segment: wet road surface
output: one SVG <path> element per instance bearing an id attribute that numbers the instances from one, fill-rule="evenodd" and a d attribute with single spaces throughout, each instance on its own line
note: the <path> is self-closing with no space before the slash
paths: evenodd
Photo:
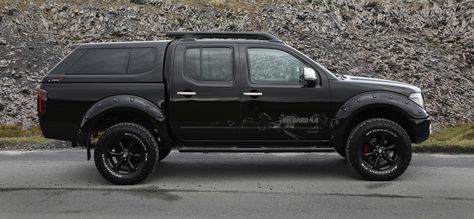
<path id="1" fill-rule="evenodd" d="M 61 151 L 25 152 L 0 152 L 0 218 L 34 218 L 79 217 L 123 218 L 136 217 L 185 218 L 313 218 L 339 218 L 343 217 L 356 218 L 474 218 L 474 155 L 437 155 L 415 154 L 407 172 L 396 180 L 389 182 L 372 182 L 362 180 L 351 170 L 346 161 L 334 153 L 271 154 L 183 153 L 172 152 L 169 157 L 160 163 L 155 173 L 140 185 L 130 186 L 118 186 L 112 185 L 103 179 L 96 170 L 93 161 L 85 161 L 85 151 L 65 150 Z"/>

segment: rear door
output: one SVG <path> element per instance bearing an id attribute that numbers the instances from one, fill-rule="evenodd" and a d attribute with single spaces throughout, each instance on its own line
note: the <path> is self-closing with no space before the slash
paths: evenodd
<path id="1" fill-rule="evenodd" d="M 238 60 L 238 45 L 221 42 L 195 43 L 197 42 L 182 42 L 175 47 L 174 64 L 174 70 L 172 75 L 170 113 L 172 116 L 171 125 L 176 138 L 184 142 L 195 142 L 211 143 L 214 141 L 220 141 L 235 140 L 239 138 L 240 118 L 240 97 L 237 68 Z"/>

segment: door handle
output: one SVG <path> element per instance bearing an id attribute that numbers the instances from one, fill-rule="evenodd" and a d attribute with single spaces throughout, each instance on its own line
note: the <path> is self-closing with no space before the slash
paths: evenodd
<path id="1" fill-rule="evenodd" d="M 196 92 L 177 92 L 178 95 L 187 96 L 192 96 L 196 95 Z"/>
<path id="2" fill-rule="evenodd" d="M 264 94 L 260 92 L 244 92 L 243 95 L 248 96 L 254 97 L 261 96 Z"/>

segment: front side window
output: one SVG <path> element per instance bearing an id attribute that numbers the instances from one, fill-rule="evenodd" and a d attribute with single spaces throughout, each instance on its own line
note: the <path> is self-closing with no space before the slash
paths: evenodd
<path id="1" fill-rule="evenodd" d="M 303 76 L 305 64 L 293 56 L 281 50 L 260 48 L 249 48 L 247 52 L 248 58 L 250 79 L 252 83 L 287 84 L 304 84 Z"/>
<path id="2" fill-rule="evenodd" d="M 233 79 L 233 50 L 230 48 L 191 48 L 186 50 L 185 64 L 185 68 L 184 72 L 187 77 L 196 81 L 223 82 L 231 82 Z"/>

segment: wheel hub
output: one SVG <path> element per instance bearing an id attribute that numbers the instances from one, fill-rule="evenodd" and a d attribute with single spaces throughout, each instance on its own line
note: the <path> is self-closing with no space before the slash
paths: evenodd
<path id="1" fill-rule="evenodd" d="M 130 159 L 129 158 L 131 155 L 130 151 L 129 153 L 128 150 L 124 149 L 121 153 L 122 158 L 126 159 Z"/>
<path id="2" fill-rule="evenodd" d="M 375 170 L 385 170 L 390 168 L 397 163 L 398 156 L 396 146 L 397 142 L 397 138 L 391 135 L 389 135 L 383 132 L 376 132 L 371 135 L 363 145 L 361 150 L 362 154 L 361 157 L 364 163 L 365 163 L 371 168 Z"/>
<path id="3" fill-rule="evenodd" d="M 376 151 L 378 155 L 381 155 L 384 151 L 385 150 L 381 147 L 376 150 Z"/>

